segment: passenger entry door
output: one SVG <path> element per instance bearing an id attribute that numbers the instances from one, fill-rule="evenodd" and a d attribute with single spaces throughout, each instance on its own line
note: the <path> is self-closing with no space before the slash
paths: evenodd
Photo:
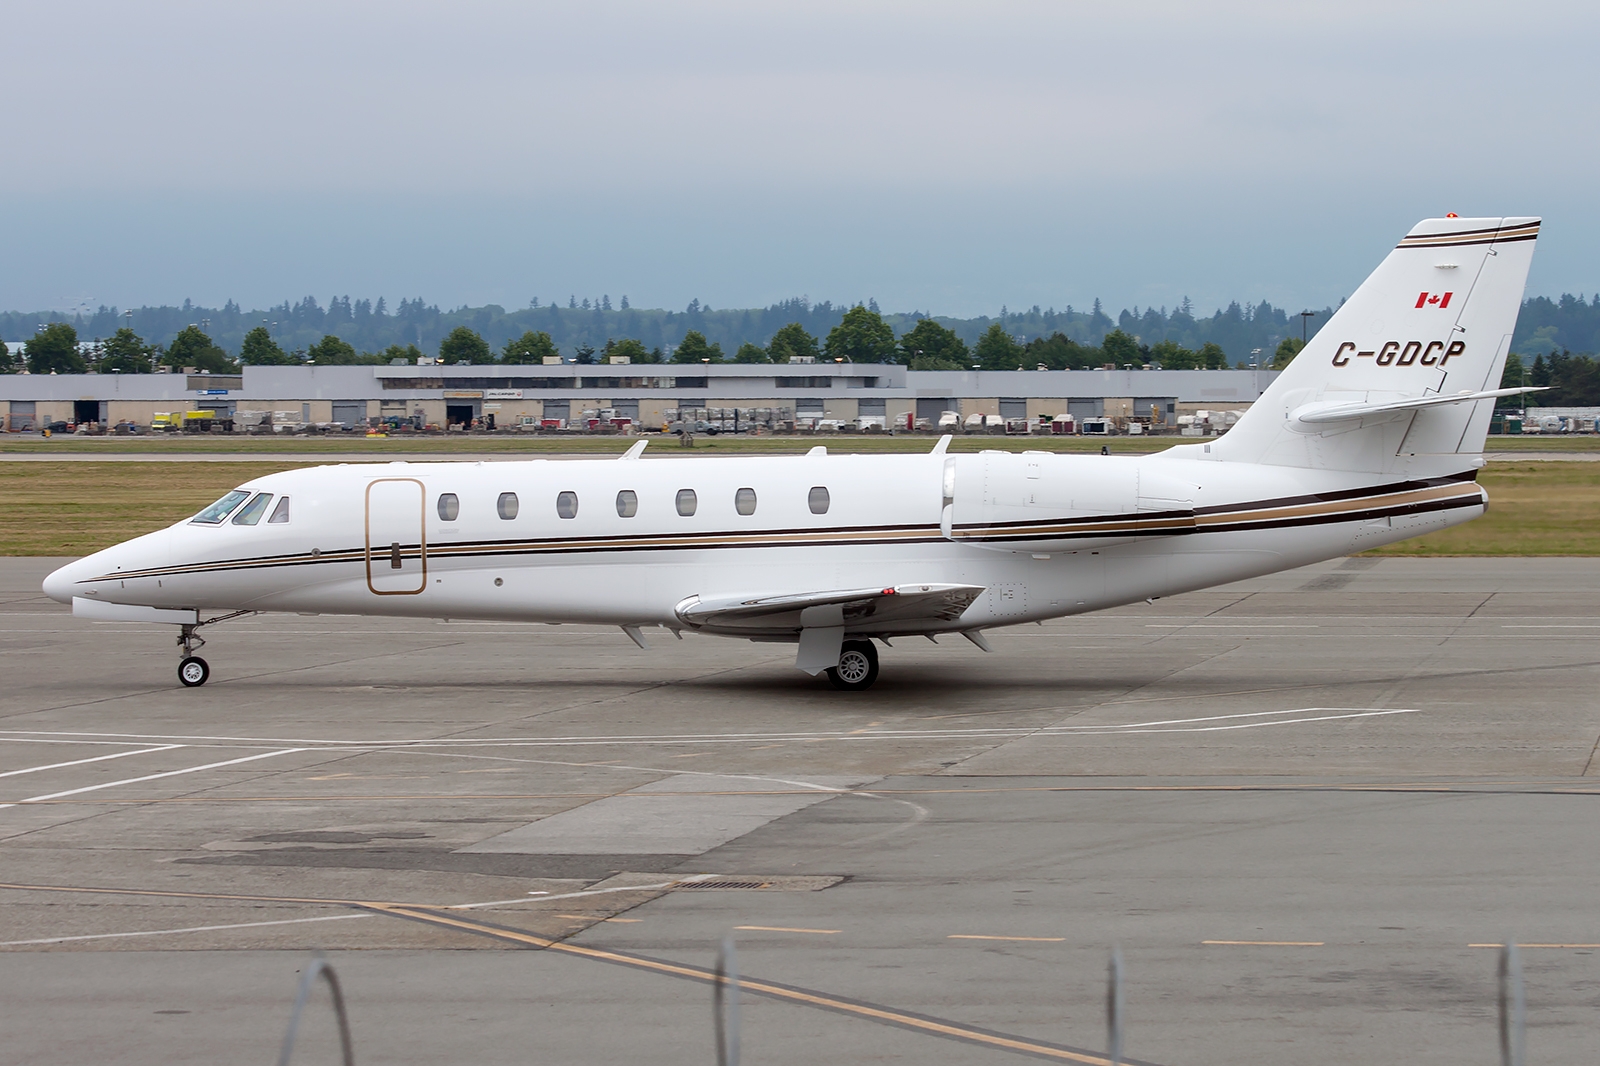
<path id="1" fill-rule="evenodd" d="M 372 481 L 367 487 L 365 505 L 367 583 L 371 592 L 378 595 L 405 595 L 422 593 L 426 584 L 426 553 L 424 520 L 425 492 L 422 482 L 409 478 L 385 478 Z"/>

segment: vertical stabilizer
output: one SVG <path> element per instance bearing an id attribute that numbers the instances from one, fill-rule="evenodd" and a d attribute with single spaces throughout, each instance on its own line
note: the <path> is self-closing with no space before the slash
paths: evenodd
<path id="1" fill-rule="evenodd" d="M 1420 221 L 1309 343 L 1239 422 L 1212 447 L 1210 458 L 1312 468 L 1391 472 L 1427 456 L 1477 454 L 1483 449 L 1494 399 L 1369 413 L 1364 417 L 1332 418 L 1337 410 L 1480 392 L 1498 387 L 1518 314 L 1539 225 L 1537 218 L 1437 218 Z"/>

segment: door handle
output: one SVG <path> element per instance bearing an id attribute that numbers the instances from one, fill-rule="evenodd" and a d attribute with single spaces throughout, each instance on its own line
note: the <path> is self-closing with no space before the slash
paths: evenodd
<path id="1" fill-rule="evenodd" d="M 397 570 L 402 569 L 402 560 L 400 544 L 397 542 L 393 542 L 390 551 L 390 567 Z"/>

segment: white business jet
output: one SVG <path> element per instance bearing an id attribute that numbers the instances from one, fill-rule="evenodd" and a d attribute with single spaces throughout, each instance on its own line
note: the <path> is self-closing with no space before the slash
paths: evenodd
<path id="1" fill-rule="evenodd" d="M 796 667 L 846 690 L 866 690 L 879 674 L 874 639 L 959 633 L 986 651 L 985 629 L 1099 610 L 1301 566 L 1460 524 L 1484 513 L 1488 497 L 1475 482 L 1495 398 L 1529 390 L 1498 388 L 1538 231 L 1537 218 L 1443 218 L 1420 221 L 1225 437 L 1143 456 L 947 453 L 948 436 L 922 455 L 830 455 L 820 446 L 801 456 L 641 460 L 642 440 L 616 460 L 346 464 L 272 474 L 243 484 L 190 519 L 78 560 L 49 575 L 43 590 L 84 618 L 177 624 L 182 685 L 204 685 L 210 668 L 197 654 L 200 628 L 259 611 L 616 625 L 643 648 L 645 627 L 798 645 Z"/>

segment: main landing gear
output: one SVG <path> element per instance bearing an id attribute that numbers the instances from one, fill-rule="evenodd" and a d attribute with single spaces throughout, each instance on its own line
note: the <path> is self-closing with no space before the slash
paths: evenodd
<path id="1" fill-rule="evenodd" d="M 834 688 L 845 691 L 863 691 L 871 687 L 878 677 L 879 663 L 875 647 L 869 640 L 848 640 L 843 643 L 838 664 L 826 670 L 828 678 Z"/>
<path id="2" fill-rule="evenodd" d="M 210 625 L 257 613 L 249 610 L 241 610 L 192 624 L 181 624 L 177 644 L 182 654 L 178 669 L 179 682 L 185 687 L 197 687 L 205 684 L 210 676 L 210 668 L 205 659 L 195 654 L 206 642 L 197 632 L 201 626 Z"/>

